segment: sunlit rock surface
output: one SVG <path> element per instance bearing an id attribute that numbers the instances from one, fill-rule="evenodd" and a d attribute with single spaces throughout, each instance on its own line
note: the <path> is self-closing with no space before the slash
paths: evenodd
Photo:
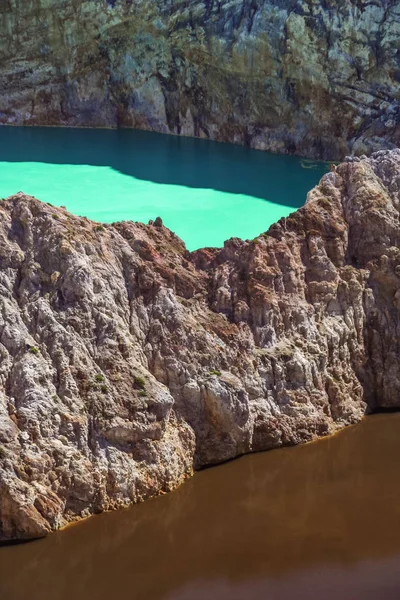
<path id="1" fill-rule="evenodd" d="M 400 31 L 400 8 L 397 0 L 373 2 L 365 0 L 195 0 L 166 2 L 162 0 L 76 0 L 69 2 L 62 0 L 4 0 L 0 6 L 0 122 L 14 124 L 97 126 L 127 126 L 247 144 L 255 148 L 340 160 L 350 151 L 360 154 L 400 144 L 400 61 L 398 51 Z"/>
<path id="2" fill-rule="evenodd" d="M 360 420 L 367 409 L 399 406 L 400 390 L 398 329 L 400 300 L 400 151 L 381 151 L 368 160 L 350 159 L 323 177 L 302 208 L 253 241 L 229 240 L 222 249 L 204 249 L 189 254 L 180 240 L 157 219 L 148 225 L 126 222 L 104 226 L 43 203 L 22 193 L 0 202 L 0 532 L 1 539 L 29 538 L 43 535 L 75 519 L 142 500 L 178 486 L 196 468 L 230 459 L 241 454 L 309 441 Z"/>

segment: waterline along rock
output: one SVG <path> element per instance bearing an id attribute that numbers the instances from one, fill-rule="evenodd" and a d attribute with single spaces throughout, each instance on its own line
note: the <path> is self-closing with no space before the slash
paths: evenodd
<path id="1" fill-rule="evenodd" d="M 283 219 L 253 241 L 228 240 L 222 249 L 203 249 L 189 254 L 183 243 L 158 220 L 147 225 L 130 222 L 100 225 L 20 193 L 0 203 L 0 530 L 2 539 L 36 537 L 90 514 L 127 505 L 175 488 L 196 469 L 246 453 L 306 442 L 359 421 L 367 410 L 400 406 L 399 344 L 398 340 L 400 297 L 400 150 L 378 152 L 369 159 L 350 159 L 328 173 L 308 196 L 305 207 Z"/>
<path id="2" fill-rule="evenodd" d="M 197 0 L 95 0 L 75 0 L 71 3 L 60 0 L 3 0 L 0 4 L 0 122 L 9 124 L 132 127 L 171 133 L 204 137 L 249 145 L 256 148 L 338 160 L 350 153 L 362 153 L 400 145 L 400 64 L 398 54 L 398 41 L 400 33 L 400 8 L 398 0 L 208 0 L 201 2 Z"/>

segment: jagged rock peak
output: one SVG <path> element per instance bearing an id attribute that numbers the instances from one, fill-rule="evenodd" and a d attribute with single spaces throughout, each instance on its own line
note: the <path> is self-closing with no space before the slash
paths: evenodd
<path id="1" fill-rule="evenodd" d="M 398 338 L 400 298 L 400 150 L 378 152 L 368 159 L 348 160 L 323 177 L 303 208 L 283 219 L 253 241 L 228 240 L 222 249 L 203 249 L 189 254 L 182 241 L 159 222 L 147 225 L 129 222 L 103 225 L 50 206 L 22 193 L 0 202 L 0 532 L 1 539 L 29 538 L 43 535 L 75 519 L 142 500 L 178 486 L 196 468 L 230 459 L 240 454 L 309 441 L 360 420 L 368 409 L 399 406 L 400 391 Z"/>

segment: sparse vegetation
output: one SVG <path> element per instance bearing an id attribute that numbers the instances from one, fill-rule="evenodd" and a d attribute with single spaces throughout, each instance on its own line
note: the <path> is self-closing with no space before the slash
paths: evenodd
<path id="1" fill-rule="evenodd" d="M 30 353 L 31 353 L 35 355 L 38 355 L 40 352 L 39 348 L 38 348 L 34 346 L 33 346 L 29 348 Z"/>
<path id="2" fill-rule="evenodd" d="M 101 374 L 97 374 L 95 377 L 95 381 L 101 383 L 99 382 L 104 382 L 105 380 L 104 376 Z"/>
<path id="3" fill-rule="evenodd" d="M 100 232 L 104 231 L 104 227 L 102 225 L 98 225 L 99 226 L 96 226 L 95 230 L 97 231 L 95 232 Z"/>
<path id="4" fill-rule="evenodd" d="M 52 214 L 52 218 L 58 220 L 59 219 L 59 215 L 56 214 Z"/>
<path id="5" fill-rule="evenodd" d="M 278 348 L 276 349 L 276 353 L 279 357 L 291 359 L 293 356 L 293 350 L 289 347 L 281 347 L 283 348 Z"/>
<path id="6" fill-rule="evenodd" d="M 209 372 L 209 375 L 221 376 L 222 374 L 220 370 L 219 370 L 214 369 Z"/>
<path id="7" fill-rule="evenodd" d="M 140 390 L 138 394 L 139 397 L 146 397 L 147 395 L 146 391 L 144 390 Z"/>
<path id="8" fill-rule="evenodd" d="M 7 452 L 4 446 L 0 446 L 0 459 L 3 458 L 5 458 L 7 454 Z"/>
<path id="9" fill-rule="evenodd" d="M 106 385 L 102 385 L 101 388 L 102 393 L 108 393 L 108 387 Z"/>
<path id="10" fill-rule="evenodd" d="M 320 205 L 321 205 L 325 208 L 330 208 L 331 204 L 329 200 L 327 198 L 323 197 L 322 196 L 319 200 Z"/>
<path id="11" fill-rule="evenodd" d="M 134 381 L 135 385 L 141 389 L 144 390 L 146 382 L 145 382 L 144 378 L 139 376 L 135 376 Z"/>

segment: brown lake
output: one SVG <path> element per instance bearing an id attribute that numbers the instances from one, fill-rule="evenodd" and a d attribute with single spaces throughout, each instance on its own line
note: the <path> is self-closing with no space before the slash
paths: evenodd
<path id="1" fill-rule="evenodd" d="M 382 414 L 366 418 L 361 424 L 348 428 L 334 436 L 311 444 L 252 455 L 198 473 L 175 492 L 119 512 L 99 515 L 38 541 L 0 548 L 0 600 L 111 600 L 120 598 L 131 600 L 278 600 L 316 598 L 350 600 L 397 600 L 400 596 L 400 414 Z"/>

